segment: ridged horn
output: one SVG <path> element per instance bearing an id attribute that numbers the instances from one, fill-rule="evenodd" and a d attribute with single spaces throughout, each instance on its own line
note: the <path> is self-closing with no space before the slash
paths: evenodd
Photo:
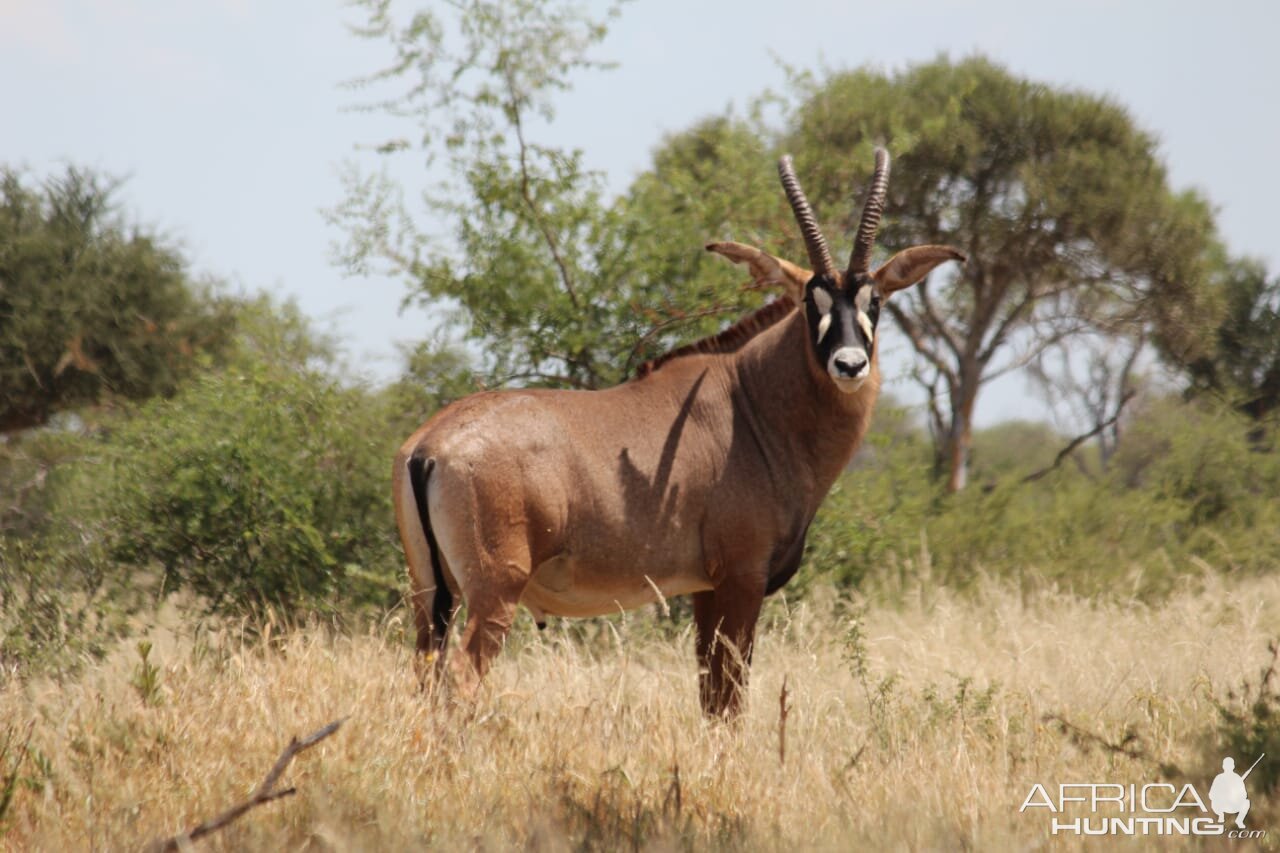
<path id="1" fill-rule="evenodd" d="M 871 251 L 880 223 L 886 199 L 889 174 L 889 154 L 884 148 L 879 147 L 875 148 L 875 166 L 868 197 L 864 206 L 846 276 L 847 280 L 868 272 Z"/>
<path id="2" fill-rule="evenodd" d="M 834 276 L 834 264 L 824 237 L 816 221 L 815 217 L 795 175 L 791 155 L 785 155 L 778 160 L 778 172 L 786 195 L 803 235 L 811 265 L 815 273 L 829 278 Z"/>

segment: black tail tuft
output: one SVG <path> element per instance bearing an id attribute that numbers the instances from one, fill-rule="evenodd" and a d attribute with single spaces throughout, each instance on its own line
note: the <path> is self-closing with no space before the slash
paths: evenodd
<path id="1" fill-rule="evenodd" d="M 436 589 L 432 611 L 435 633 L 438 640 L 443 641 L 446 636 L 453 611 L 453 596 L 444 579 L 437 541 L 430 521 L 427 491 L 427 485 L 436 461 L 427 456 L 424 450 L 418 448 L 411 456 L 408 462 L 408 473 L 423 530 L 428 543 Z"/>

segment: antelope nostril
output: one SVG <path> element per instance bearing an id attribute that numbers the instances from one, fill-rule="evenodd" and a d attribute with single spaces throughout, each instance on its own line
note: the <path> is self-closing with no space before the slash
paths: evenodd
<path id="1" fill-rule="evenodd" d="M 837 371 L 844 376 L 851 377 L 858 376 L 866 366 L 868 361 L 864 358 L 859 358 L 841 355 L 838 355 L 833 361 Z"/>

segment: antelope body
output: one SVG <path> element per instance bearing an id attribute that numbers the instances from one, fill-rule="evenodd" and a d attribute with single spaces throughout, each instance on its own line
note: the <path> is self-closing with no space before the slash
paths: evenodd
<path id="1" fill-rule="evenodd" d="M 577 617 L 617 612 L 675 595 L 693 594 L 702 707 L 710 715 L 737 713 L 762 598 L 783 585 L 799 567 L 808 524 L 867 431 L 880 383 L 874 336 L 880 298 L 920 280 L 943 260 L 964 258 L 956 250 L 929 245 L 907 249 L 870 274 L 866 264 L 884 200 L 888 156 L 878 150 L 876 173 L 848 271 L 836 271 L 786 157 L 778 168 L 804 234 L 815 273 L 738 243 L 714 243 L 706 248 L 748 265 L 757 284 L 780 286 L 785 295 L 719 335 L 675 352 L 646 367 L 633 381 L 602 391 L 514 390 L 474 394 L 442 410 L 404 442 L 393 471 L 396 517 L 408 561 L 418 651 L 440 671 L 447 655 L 449 627 L 461 595 L 469 609 L 461 643 L 467 658 L 453 661 L 454 676 L 468 690 L 484 675 L 523 603 L 541 625 L 546 614 Z"/>

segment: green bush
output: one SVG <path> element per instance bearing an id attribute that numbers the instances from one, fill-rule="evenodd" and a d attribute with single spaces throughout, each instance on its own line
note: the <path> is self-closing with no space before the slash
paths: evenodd
<path id="1" fill-rule="evenodd" d="M 396 565 L 387 473 L 395 439 L 386 435 L 376 398 L 320 372 L 283 370 L 259 363 L 201 377 L 173 400 L 148 402 L 108 439 L 102 468 L 104 541 L 111 561 L 131 572 L 161 572 L 164 591 L 189 590 L 197 594 L 209 610 L 237 614 L 268 604 L 285 610 L 338 609 L 384 599 Z"/>
<path id="2" fill-rule="evenodd" d="M 140 591 L 121 585 L 125 579 L 112 571 L 103 556 L 97 522 L 77 497 L 84 470 L 94 466 L 102 447 L 83 429 L 36 430 L 0 441 L 0 665 L 6 674 L 35 668 L 49 673 L 74 669 L 85 657 L 100 654 L 124 629 L 129 615 L 138 603 Z"/>
<path id="3" fill-rule="evenodd" d="M 26 541 L 0 536 L 0 684 L 8 676 L 37 672 L 56 674 L 73 671 L 88 659 L 100 656 L 128 631 L 130 617 L 149 597 L 144 590 L 126 585 L 126 579 L 111 572 L 98 547 L 84 542 L 85 525 L 76 524 L 58 541 Z"/>
<path id="4" fill-rule="evenodd" d="M 242 304 L 236 346 L 223 367 L 207 368 L 169 399 L 154 399 L 128 411 L 103 412 L 0 442 L 0 612 L 0 662 L 10 668 L 63 671 L 104 650 L 171 592 L 207 612 L 240 617 L 266 605 L 290 613 L 319 610 L 345 614 L 399 599 L 401 559 L 391 517 L 388 466 L 402 435 L 403 394 L 369 391 L 338 376 L 329 342 L 315 334 L 294 308 L 259 300 Z"/>
<path id="5" fill-rule="evenodd" d="M 904 580 L 962 587 L 983 576 L 1002 576 L 1024 582 L 1053 584 L 1085 594 L 1149 597 L 1167 593 L 1178 580 L 1210 570 L 1273 571 L 1280 563 L 1280 456 L 1250 444 L 1251 422 L 1231 410 L 1164 399 L 1137 412 L 1108 471 L 1096 470 L 1096 456 L 1082 449 L 1093 465 L 1064 464 L 1043 479 L 1023 483 L 1023 478 L 1049 460 L 1066 439 L 1025 427 L 1003 425 L 975 438 L 977 445 L 990 447 L 981 484 L 948 496 L 929 477 L 931 458 L 926 439 L 902 427 L 901 414 L 890 413 L 891 424 L 879 420 L 854 468 L 837 483 L 811 528 L 804 580 L 827 577 L 842 585 L 900 588 Z M 1002 448 L 1012 438 L 1039 450 L 1020 463 Z"/>
<path id="6" fill-rule="evenodd" d="M 0 663 L 9 671 L 68 672 L 148 619 L 150 609 L 175 592 L 183 605 L 237 619 L 267 606 L 290 615 L 318 611 L 347 614 L 399 601 L 402 560 L 391 515 L 389 469 L 395 446 L 404 438 L 405 389 L 372 392 L 339 376 L 329 342 L 315 334 L 294 308 L 259 300 L 241 303 L 236 345 L 221 367 L 208 366 L 169 399 L 156 398 L 125 411 L 103 411 L 0 442 L 0 628 Z"/>
<path id="7" fill-rule="evenodd" d="M 1280 455 L 1254 444 L 1249 438 L 1257 424 L 1229 408 L 1164 400 L 1149 407 L 1125 437 L 1115 460 L 1126 485 L 1149 491 L 1178 506 L 1182 524 L 1188 528 L 1221 522 L 1231 526 L 1245 528 L 1255 525 L 1280 495 Z"/>

